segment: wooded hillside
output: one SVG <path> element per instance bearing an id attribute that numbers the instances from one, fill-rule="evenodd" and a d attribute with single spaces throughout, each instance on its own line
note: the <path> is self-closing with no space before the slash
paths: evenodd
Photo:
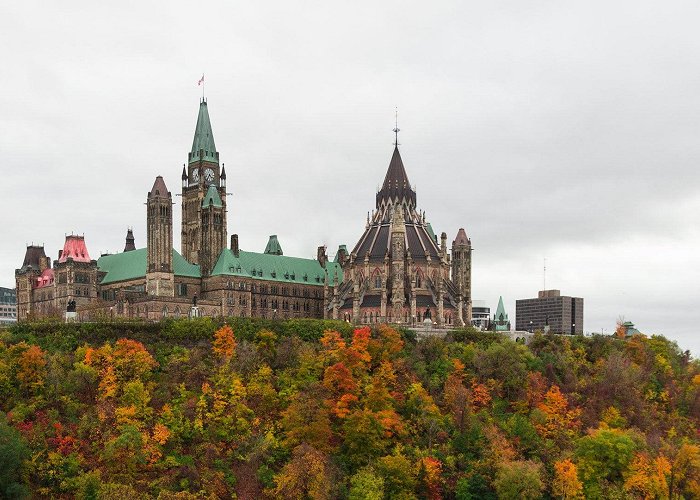
<path id="1" fill-rule="evenodd" d="M 411 332 L 387 327 L 354 329 L 346 323 L 313 320 L 273 321 L 232 319 L 226 324 L 206 320 L 169 321 L 157 324 L 117 323 L 71 325 L 25 324 L 0 332 L 0 497 L 13 498 L 330 498 L 370 499 L 397 498 L 700 498 L 700 362 L 661 336 L 630 338 L 537 336 L 527 347 L 490 333 L 458 331 L 444 339 L 430 338 L 417 342 Z"/>

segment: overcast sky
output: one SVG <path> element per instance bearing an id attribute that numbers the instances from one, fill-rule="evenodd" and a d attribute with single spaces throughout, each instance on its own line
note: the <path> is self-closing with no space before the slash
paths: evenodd
<path id="1" fill-rule="evenodd" d="M 473 295 L 495 308 L 501 294 L 513 319 L 516 299 L 534 297 L 543 284 L 543 258 L 547 259 L 546 286 L 585 299 L 585 330 L 610 333 L 621 315 L 646 333 L 661 333 L 700 356 L 700 265 L 700 56 L 700 3 L 635 1 L 337 2 L 327 0 L 298 2 L 36 2 L 5 2 L 0 6 L 2 61 L 0 76 L 0 152 L 3 237 L 0 246 L 0 286 L 14 286 L 14 269 L 21 265 L 26 243 L 42 243 L 54 259 L 67 233 L 84 233 L 91 257 L 122 250 L 127 227 L 133 225 L 137 246 L 145 246 L 145 195 L 160 174 L 174 194 L 180 192 L 180 174 L 192 141 L 201 89 L 196 85 L 203 71 L 215 141 L 228 175 L 229 204 L 228 231 L 238 233 L 243 250 L 262 251 L 270 234 L 277 234 L 286 255 L 313 257 L 318 244 L 327 244 L 332 256 L 339 243 L 355 245 L 391 157 L 395 106 L 399 109 L 400 149 L 410 179 L 417 189 L 418 203 L 437 232 L 447 231 L 450 242 L 463 226 L 473 242 Z"/>

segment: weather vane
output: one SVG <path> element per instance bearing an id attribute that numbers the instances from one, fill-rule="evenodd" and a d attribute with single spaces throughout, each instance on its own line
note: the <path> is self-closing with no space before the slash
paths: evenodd
<path id="1" fill-rule="evenodd" d="M 396 106 L 395 113 L 395 129 L 394 127 L 393 131 L 395 134 L 395 141 L 394 145 L 397 146 L 399 145 L 398 140 L 398 133 L 400 130 L 398 127 L 398 110 Z"/>

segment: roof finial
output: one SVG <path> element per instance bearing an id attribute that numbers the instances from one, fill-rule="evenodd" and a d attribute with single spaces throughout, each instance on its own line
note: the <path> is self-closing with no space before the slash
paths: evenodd
<path id="1" fill-rule="evenodd" d="M 202 101 L 203 103 L 205 99 L 204 88 L 204 71 L 201 78 L 201 79 L 198 80 L 198 86 L 201 86 L 202 88 Z"/>
<path id="2" fill-rule="evenodd" d="M 396 106 L 395 111 L 395 129 L 394 127 L 393 131 L 395 134 L 395 141 L 394 145 L 397 147 L 399 145 L 398 140 L 398 133 L 400 130 L 398 127 L 398 110 Z"/>

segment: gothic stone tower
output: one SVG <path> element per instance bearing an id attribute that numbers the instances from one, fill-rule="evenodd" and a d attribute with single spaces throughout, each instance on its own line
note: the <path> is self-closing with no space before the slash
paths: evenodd
<path id="1" fill-rule="evenodd" d="M 209 276 L 215 265 L 218 257 L 221 252 L 226 246 L 226 228 L 225 224 L 226 218 L 224 203 L 217 189 L 214 185 L 209 185 L 201 206 L 201 222 L 202 240 L 200 254 L 199 252 L 201 270 L 203 276 Z"/>
<path id="2" fill-rule="evenodd" d="M 50 259 L 45 255 L 44 246 L 39 246 L 31 245 L 27 247 L 22 267 L 15 270 L 17 297 L 17 317 L 19 321 L 25 320 L 32 315 L 34 311 L 33 296 L 33 289 L 37 279 L 47 267 L 50 267 Z"/>
<path id="3" fill-rule="evenodd" d="M 459 301 L 458 320 L 467 324 L 471 323 L 472 309 L 471 284 L 471 242 L 463 228 L 460 228 L 456 237 L 452 244 L 452 280 L 457 290 Z"/>
<path id="4" fill-rule="evenodd" d="M 201 99 L 192 148 L 188 156 L 188 164 L 182 168 L 182 210 L 181 253 L 189 262 L 202 265 L 202 275 L 208 275 L 216 261 L 216 258 L 226 245 L 226 178 L 225 169 L 219 165 L 219 154 L 216 150 L 206 100 Z M 212 204 L 204 205 L 212 189 L 216 192 L 220 206 L 210 213 L 205 212 Z M 208 227 L 205 235 L 204 227 L 205 219 Z M 206 246 L 207 255 L 202 254 Z"/>
<path id="5" fill-rule="evenodd" d="M 153 186 L 147 197 L 147 258 L 146 281 L 146 291 L 149 295 L 174 297 L 174 278 L 172 261 L 173 253 L 172 212 L 172 197 L 166 186 L 162 177 L 158 175 Z"/>

